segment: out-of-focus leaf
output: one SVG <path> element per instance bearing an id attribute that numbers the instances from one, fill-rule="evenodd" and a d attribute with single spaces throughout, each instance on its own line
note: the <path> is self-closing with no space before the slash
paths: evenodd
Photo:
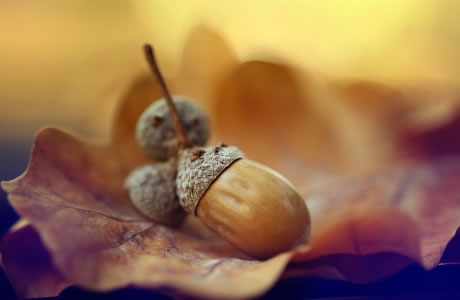
<path id="1" fill-rule="evenodd" d="M 33 297 L 40 294 L 42 297 L 53 296 L 57 294 L 71 284 L 54 265 L 48 252 L 35 229 L 24 221 L 21 221 L 22 225 L 14 227 L 4 236 L 0 245 L 0 249 L 2 256 L 2 265 L 5 270 L 12 285 L 16 291 L 18 297 L 25 298 Z"/>
<path id="2" fill-rule="evenodd" d="M 178 71 L 173 81 L 170 81 L 172 90 L 174 93 L 186 95 L 193 98 L 196 102 L 200 104 L 207 113 L 211 113 L 215 95 L 214 94 L 215 87 L 224 79 L 228 72 L 239 66 L 239 62 L 230 45 L 218 34 L 205 26 L 199 26 L 192 29 L 187 38 L 183 49 L 181 63 Z M 214 116 L 210 114 L 211 122 L 214 122 Z"/>
<path id="3" fill-rule="evenodd" d="M 213 104 L 213 113 L 217 135 L 227 143 L 238 145 L 250 158 L 269 165 L 287 176 L 294 181 L 302 176 L 302 171 L 306 171 L 306 162 L 326 165 L 325 160 L 330 159 L 335 153 L 334 140 L 327 124 L 312 103 L 310 96 L 306 91 L 310 82 L 299 82 L 297 71 L 290 67 L 285 65 L 259 61 L 250 61 L 240 65 L 217 87 L 215 100 Z"/>
<path id="4" fill-rule="evenodd" d="M 415 156 L 427 158 L 430 158 L 448 155 L 460 155 L 460 113 L 458 113 L 449 120 L 433 128 L 425 129 L 409 129 L 402 132 L 399 137 L 400 139 L 400 146 L 405 156 Z"/>
<path id="5" fill-rule="evenodd" d="M 460 197 L 458 193 L 458 182 L 460 178 L 460 159 L 456 157 L 424 162 L 401 162 L 381 171 L 346 180 L 341 180 L 310 191 L 304 195 L 312 217 L 312 239 L 310 248 L 303 252 L 296 253 L 295 260 L 313 260 L 326 255 L 344 254 L 353 255 L 328 260 L 329 267 L 337 269 L 338 273 L 331 278 L 346 279 L 361 282 L 375 279 L 381 275 L 374 268 L 369 269 L 368 265 L 359 263 L 359 256 L 385 252 L 401 255 L 417 262 L 429 270 L 438 264 L 446 246 L 454 236 L 460 225 Z M 385 269 L 385 273 L 394 268 L 393 272 L 401 268 L 400 264 L 387 263 L 378 266 Z M 358 261 L 354 265 L 349 264 L 345 271 L 339 266 L 348 261 Z M 346 275 L 337 275 L 346 271 Z"/>

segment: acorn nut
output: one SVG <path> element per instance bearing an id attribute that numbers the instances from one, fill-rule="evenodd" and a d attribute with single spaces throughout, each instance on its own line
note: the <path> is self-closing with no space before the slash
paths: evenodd
<path id="1" fill-rule="evenodd" d="M 174 164 L 167 162 L 161 163 L 148 164 L 132 171 L 125 180 L 125 188 L 128 192 L 133 205 L 144 215 L 155 222 L 165 225 L 174 226 L 180 225 L 185 218 L 186 214 L 179 203 L 176 193 L 175 179 L 176 177 L 176 169 Z"/>
<path id="2" fill-rule="evenodd" d="M 176 156 L 179 146 L 175 133 L 175 125 L 166 101 L 163 99 L 159 99 L 151 104 L 141 115 L 137 123 L 136 130 L 136 135 L 137 141 L 140 146 L 147 155 L 154 160 L 163 161 Z M 185 129 L 188 139 L 193 146 L 202 146 L 206 144 L 209 136 L 209 128 L 207 116 L 200 107 L 187 98 L 180 96 L 174 96 L 173 101 Z"/>
<path id="3" fill-rule="evenodd" d="M 194 214 L 211 230 L 242 251 L 254 257 L 267 258 L 288 250 L 307 241 L 310 233 L 310 216 L 304 201 L 290 182 L 277 172 L 263 165 L 245 158 L 239 149 L 233 146 L 219 145 L 221 146 L 204 148 L 197 147 L 180 150 L 180 155 L 176 180 L 177 192 L 180 203 L 187 212 Z"/>

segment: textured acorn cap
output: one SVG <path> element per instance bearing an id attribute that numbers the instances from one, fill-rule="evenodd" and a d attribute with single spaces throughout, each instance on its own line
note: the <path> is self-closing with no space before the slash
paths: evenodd
<path id="1" fill-rule="evenodd" d="M 130 198 L 134 206 L 143 214 L 154 221 L 161 224 L 175 226 L 179 225 L 183 221 L 186 214 L 179 203 L 176 191 L 175 181 L 176 173 L 175 164 L 167 162 L 146 165 L 133 170 L 125 180 L 125 188 L 129 193 Z"/>
<path id="2" fill-rule="evenodd" d="M 244 154 L 236 147 L 223 144 L 215 147 L 197 147 L 180 150 L 177 177 L 176 179 L 177 193 L 179 197 L 179 202 L 186 211 L 194 214 L 199 201 L 214 180 L 227 168 L 235 161 L 244 157 Z"/>
<path id="3" fill-rule="evenodd" d="M 150 105 L 140 116 L 136 128 L 136 136 L 138 144 L 149 157 L 155 160 L 164 161 L 176 156 L 179 148 L 175 133 L 175 124 L 165 99 L 161 98 Z M 191 100 L 181 96 L 174 96 L 173 100 L 176 108 L 186 132 L 189 141 L 195 146 L 202 146 L 206 144 L 209 136 L 209 126 L 207 117 L 203 110 Z"/>

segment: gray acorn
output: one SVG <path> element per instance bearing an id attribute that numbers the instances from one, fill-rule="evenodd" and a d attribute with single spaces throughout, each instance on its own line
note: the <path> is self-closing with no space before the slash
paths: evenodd
<path id="1" fill-rule="evenodd" d="M 129 193 L 130 198 L 134 206 L 143 214 L 150 219 L 158 223 L 171 226 L 179 226 L 187 215 L 179 203 L 176 193 L 176 169 L 174 164 L 170 162 L 163 162 L 158 163 L 148 164 L 133 170 L 125 180 L 125 188 Z"/>
<path id="2" fill-rule="evenodd" d="M 166 101 L 161 99 L 156 101 L 145 110 L 140 117 L 137 123 L 136 132 L 136 136 L 138 143 L 145 153 L 151 158 L 158 161 L 165 161 L 172 157 L 176 157 L 179 149 L 179 144 L 176 138 L 175 125 Z M 175 106 L 185 129 L 188 139 L 192 146 L 201 146 L 205 145 L 209 137 L 209 132 L 208 119 L 202 109 L 196 104 L 184 97 L 180 96 L 173 96 Z"/>

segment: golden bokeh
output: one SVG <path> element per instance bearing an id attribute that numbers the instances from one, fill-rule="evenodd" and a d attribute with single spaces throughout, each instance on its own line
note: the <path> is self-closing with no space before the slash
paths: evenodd
<path id="1" fill-rule="evenodd" d="M 230 45 L 236 57 L 242 61 L 256 58 L 284 62 L 309 72 L 337 80 L 348 79 L 365 79 L 392 85 L 416 85 L 431 82 L 442 85 L 457 86 L 460 76 L 459 60 L 460 47 L 457 19 L 460 6 L 457 1 L 422 1 L 412 0 L 390 1 L 379 0 L 369 1 L 352 0 L 308 1 L 303 0 L 279 1 L 216 1 L 204 0 L 192 1 L 176 0 L 134 1 L 1 1 L 0 7 L 0 136 L 12 138 L 30 138 L 39 127 L 50 123 L 72 128 L 90 136 L 106 136 L 116 101 L 137 73 L 146 71 L 139 47 L 147 41 L 155 44 L 165 73 L 172 77 L 180 69 L 188 36 L 197 26 L 204 26 L 212 30 Z M 204 64 L 200 56 L 190 68 L 199 68 Z"/>

